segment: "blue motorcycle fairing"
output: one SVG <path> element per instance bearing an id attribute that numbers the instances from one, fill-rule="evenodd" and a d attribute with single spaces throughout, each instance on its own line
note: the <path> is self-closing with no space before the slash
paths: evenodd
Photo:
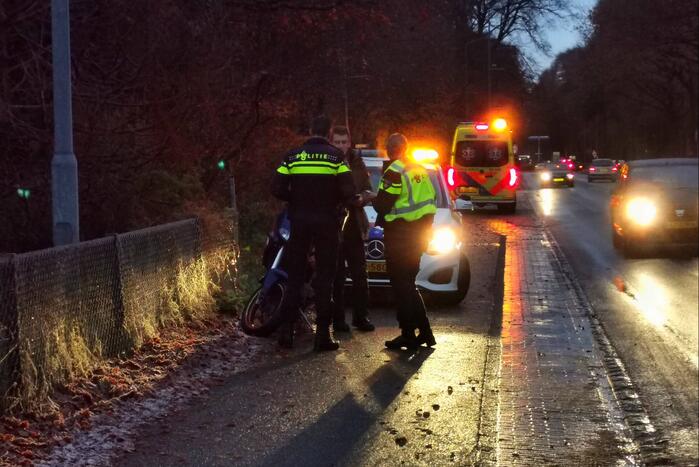
<path id="1" fill-rule="evenodd" d="M 383 240 L 384 236 L 384 229 L 381 227 L 375 226 L 370 228 L 368 238 L 369 241 L 376 240 Z"/>
<path id="2" fill-rule="evenodd" d="M 262 290 L 266 292 L 275 284 L 279 282 L 285 282 L 288 278 L 288 274 L 280 268 L 275 268 L 270 270 L 266 273 L 263 281 Z"/>

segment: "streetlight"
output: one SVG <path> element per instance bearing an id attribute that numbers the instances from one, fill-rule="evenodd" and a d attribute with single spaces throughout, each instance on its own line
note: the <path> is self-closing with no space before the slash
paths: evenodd
<path id="1" fill-rule="evenodd" d="M 540 162 L 541 154 L 541 141 L 549 140 L 549 136 L 543 135 L 541 136 L 530 136 L 529 135 L 528 140 L 537 141 L 537 162 Z"/>
<path id="2" fill-rule="evenodd" d="M 351 79 L 366 79 L 372 76 L 370 75 L 357 75 L 347 76 L 345 67 L 344 80 L 344 111 L 345 127 L 349 130 L 349 109 L 348 86 L 348 81 Z"/>
<path id="3" fill-rule="evenodd" d="M 468 46 L 482 40 L 487 40 L 487 69 L 488 107 L 490 110 L 491 104 L 491 71 L 498 71 L 502 69 L 494 69 L 491 63 L 491 44 L 492 38 L 487 35 L 465 42 L 465 51 L 466 81 L 465 85 L 466 89 L 465 96 L 465 107 L 466 115 L 469 115 L 468 97 L 469 77 L 468 73 L 469 69 L 468 54 Z"/>
<path id="4" fill-rule="evenodd" d="M 79 242 L 79 212 L 77 162 L 73 149 L 73 138 L 71 93 L 69 0 L 52 0 L 51 6 L 52 16 L 52 50 L 53 72 L 54 142 L 54 152 L 52 160 L 52 202 L 53 224 L 53 241 L 55 246 Z"/>

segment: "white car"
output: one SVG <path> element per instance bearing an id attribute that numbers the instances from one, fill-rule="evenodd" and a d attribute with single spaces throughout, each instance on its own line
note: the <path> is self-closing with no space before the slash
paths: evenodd
<path id="1" fill-rule="evenodd" d="M 443 303 L 459 304 L 467 294 L 470 283 L 470 265 L 462 244 L 462 223 L 461 214 L 457 212 L 450 197 L 443 172 L 437 164 L 423 163 L 437 192 L 437 211 L 434 218 L 432 237 L 428 250 L 421 258 L 420 269 L 416 278 L 416 284 L 422 291 L 426 291 Z M 370 222 L 370 232 L 369 239 L 366 243 L 367 267 L 370 287 L 390 287 L 384 255 L 383 229 L 375 226 L 377 214 L 370 204 L 364 208 Z M 377 191 L 384 169 L 384 163 L 388 164 L 388 159 L 376 157 L 362 157 L 369 172 L 373 191 Z M 461 206 L 460 209 L 474 209 L 468 201 L 466 206 Z"/>

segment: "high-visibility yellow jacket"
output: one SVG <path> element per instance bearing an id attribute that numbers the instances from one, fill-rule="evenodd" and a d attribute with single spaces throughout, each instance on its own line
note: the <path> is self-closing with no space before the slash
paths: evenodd
<path id="1" fill-rule="evenodd" d="M 373 204 L 378 214 L 384 216 L 385 221 L 389 223 L 398 220 L 410 222 L 420 219 L 426 215 L 432 215 L 436 213 L 436 191 L 430 179 L 427 169 L 419 163 L 407 163 L 401 160 L 394 160 L 384 173 L 377 198 Z"/>

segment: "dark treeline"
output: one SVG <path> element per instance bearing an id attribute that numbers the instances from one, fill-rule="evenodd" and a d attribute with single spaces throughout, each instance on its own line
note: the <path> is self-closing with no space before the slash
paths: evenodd
<path id="1" fill-rule="evenodd" d="M 543 73 L 533 92 L 530 127 L 532 133 L 551 135 L 551 140 L 547 149 L 576 155 L 585 160 L 590 160 L 592 150 L 596 150 L 600 157 L 631 159 L 678 155 L 697 155 L 697 139 L 698 13 L 696 0 L 600 0 L 592 13 L 589 37 L 583 47 L 573 49 L 559 56 L 548 70 Z"/>
<path id="2" fill-rule="evenodd" d="M 81 238 L 88 239 L 194 215 L 217 215 L 227 201 L 226 174 L 217 169 L 217 161 L 224 160 L 236 178 L 243 233 L 264 227 L 269 211 L 268 181 L 283 152 L 301 140 L 313 114 L 324 113 L 344 124 L 345 107 L 355 142 L 380 143 L 389 132 L 403 131 L 411 138 L 433 144 L 445 155 L 455 122 L 484 112 L 487 105 L 486 55 L 490 44 L 492 105 L 505 107 L 517 114 L 528 84 L 518 49 L 509 44 L 515 33 L 539 40 L 542 16 L 566 12 L 566 0 L 294 0 L 209 0 L 141 2 L 126 0 L 71 1 L 74 135 L 79 169 Z M 0 252 L 16 252 L 51 246 L 50 164 L 53 138 L 51 68 L 50 1 L 2 0 L 0 10 Z M 29 200 L 17 196 L 18 187 L 32 190 Z"/>

